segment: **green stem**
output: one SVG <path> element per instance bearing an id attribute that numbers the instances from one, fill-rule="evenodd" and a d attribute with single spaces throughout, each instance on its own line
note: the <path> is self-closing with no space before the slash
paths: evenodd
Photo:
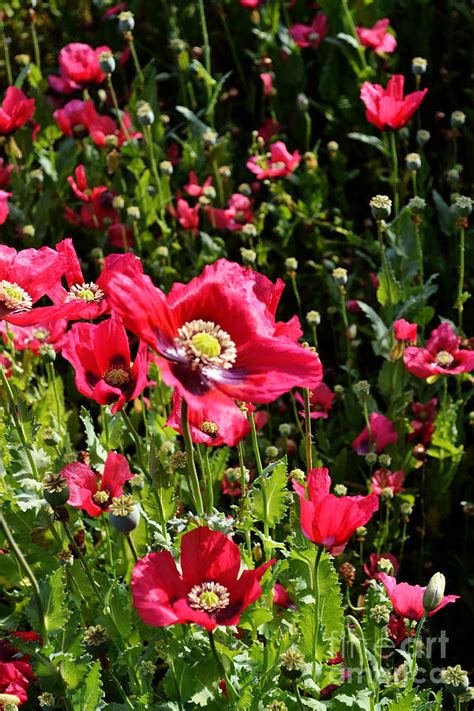
<path id="1" fill-rule="evenodd" d="M 464 289 L 465 267 L 465 231 L 464 227 L 460 227 L 459 261 L 459 271 L 458 294 L 457 304 L 458 314 L 458 326 L 459 334 L 462 335 L 463 329 L 463 304 L 462 302 Z"/>
<path id="2" fill-rule="evenodd" d="M 207 26 L 204 5 L 204 0 L 199 0 L 199 10 L 201 27 L 203 36 L 204 46 L 204 61 L 206 70 L 210 76 L 211 74 L 211 51 L 210 46 Z"/>
<path id="3" fill-rule="evenodd" d="M 12 389 L 5 373 L 3 366 L 0 369 L 0 376 L 2 384 L 6 391 L 12 417 L 22 445 L 26 455 L 33 475 L 36 480 L 40 479 L 38 470 L 34 459 L 32 455 L 31 449 L 26 437 L 21 420 L 17 412 L 15 400 Z"/>
<path id="4" fill-rule="evenodd" d="M 391 131 L 390 134 L 391 156 L 392 160 L 392 186 L 394 198 L 394 208 L 395 218 L 399 212 L 399 186 L 398 163 L 398 158 L 396 142 L 396 138 L 395 131 Z"/>
<path id="5" fill-rule="evenodd" d="M 263 471 L 263 467 L 259 450 L 257 434 L 254 416 L 252 412 L 248 412 L 248 419 L 250 424 L 251 430 L 251 437 L 254 454 L 256 462 L 257 470 L 258 475 L 261 475 Z"/>
<path id="6" fill-rule="evenodd" d="M 63 527 L 73 549 L 75 555 L 78 559 L 91 585 L 93 592 L 101 606 L 105 608 L 104 602 L 101 595 L 99 586 L 94 579 L 85 558 L 79 548 L 66 522 L 67 521 L 61 521 Z"/>
<path id="7" fill-rule="evenodd" d="M 214 504 L 214 495 L 213 476 L 212 474 L 209 456 L 209 447 L 204 445 L 204 467 L 208 484 L 207 486 L 208 490 L 208 512 L 212 513 L 213 508 Z"/>
<path id="8" fill-rule="evenodd" d="M 238 450 L 239 463 L 241 484 L 241 503 L 243 506 L 243 502 L 247 494 L 246 495 L 247 488 L 245 467 L 244 458 L 244 452 L 243 445 L 242 441 L 239 441 L 237 446 Z"/>
<path id="9" fill-rule="evenodd" d="M 181 425 L 186 449 L 187 459 L 188 484 L 194 507 L 198 514 L 204 514 L 204 509 L 198 475 L 195 462 L 193 442 L 191 436 L 188 418 L 188 405 L 183 398 L 181 406 Z"/>
<path id="10" fill-rule="evenodd" d="M 110 74 L 107 74 L 107 82 L 108 86 L 111 96 L 117 118 L 118 121 L 127 141 L 130 141 L 130 136 L 128 131 L 124 124 L 122 117 L 121 111 L 120 111 L 115 91 L 113 85 L 112 79 Z"/>
<path id="11" fill-rule="evenodd" d="M 425 611 L 418 624 L 415 635 L 413 643 L 412 652 L 412 658 L 409 679 L 406 688 L 407 693 L 411 691 L 413 687 L 417 672 L 418 668 L 417 658 L 418 642 L 421 632 L 423 626 L 427 618 L 427 614 Z"/>
<path id="12" fill-rule="evenodd" d="M 302 308 L 301 299 L 298 288 L 296 278 L 296 274 L 293 270 L 290 275 L 292 284 L 293 290 L 297 304 L 299 316 L 301 322 L 303 321 L 302 314 Z"/>
<path id="13" fill-rule="evenodd" d="M 365 51 L 363 47 L 360 43 L 359 37 L 357 33 L 355 24 L 348 6 L 347 0 L 342 0 L 342 5 L 348 26 L 352 35 L 356 41 L 358 46 L 358 51 L 362 66 L 365 71 L 369 67 L 365 56 Z"/>
<path id="14" fill-rule="evenodd" d="M 229 697 L 229 703 L 234 704 L 238 697 L 236 692 L 233 686 L 228 677 L 223 663 L 218 653 L 216 648 L 213 633 L 214 632 L 208 631 L 208 635 L 210 647 L 213 656 L 216 662 L 218 668 L 220 672 L 225 683 L 227 692 Z"/>
<path id="15" fill-rule="evenodd" d="M 306 463 L 307 473 L 311 472 L 312 466 L 312 433 L 310 411 L 310 390 L 306 387 L 303 391 L 304 401 L 305 423 L 305 437 L 306 459 Z"/>
<path id="16" fill-rule="evenodd" d="M 142 444 L 139 436 L 128 415 L 126 414 L 125 409 L 121 409 L 121 415 L 124 422 L 135 444 L 136 452 L 140 468 L 147 478 L 150 481 L 150 475 L 146 466 L 144 460 L 142 449 Z"/>
<path id="17" fill-rule="evenodd" d="M 138 58 L 133 37 L 131 37 L 129 41 L 129 46 L 131 51 L 132 57 L 139 80 L 143 88 L 144 84 L 144 77 Z"/>
<path id="18" fill-rule="evenodd" d="M 355 617 L 351 615 L 347 615 L 346 618 L 349 621 L 355 626 L 359 634 L 361 643 L 360 649 L 361 649 L 362 658 L 367 680 L 367 684 L 370 690 L 374 692 L 374 684 L 371 670 L 368 661 L 367 653 L 366 648 L 366 643 L 364 633 L 361 626 L 359 622 Z M 373 698 L 371 698 L 371 708 L 373 708 Z"/>
<path id="19" fill-rule="evenodd" d="M 57 423 L 59 434 L 61 435 L 63 429 L 62 425 L 61 416 L 61 406 L 58 393 L 54 367 L 52 363 L 49 363 L 47 367 L 48 367 L 50 375 L 53 392 L 54 397 L 55 401 L 57 418 Z"/>
<path id="20" fill-rule="evenodd" d="M 148 148 L 153 175 L 157 186 L 159 199 L 159 210 L 162 222 L 164 222 L 164 212 L 165 204 L 162 185 L 157 166 L 154 149 L 151 130 L 151 126 L 144 126 L 144 132 L 145 140 Z"/>
<path id="21" fill-rule="evenodd" d="M 7 38 L 5 34 L 4 25 L 3 21 L 0 18 L 0 30 L 2 37 L 5 59 L 5 63 L 8 82 L 9 85 L 13 85 L 13 77 L 11 65 L 9 49 L 7 41 Z"/>
<path id="22" fill-rule="evenodd" d="M 383 234 L 384 228 L 381 220 L 377 220 L 377 234 L 381 252 L 382 267 L 385 279 L 387 294 L 387 302 L 388 320 L 391 320 L 392 308 L 393 299 L 392 301 L 391 278 L 390 271 L 383 238 Z"/>
<path id="23" fill-rule="evenodd" d="M 130 534 L 127 534 L 126 538 L 133 557 L 135 562 L 136 563 L 137 563 L 139 558 L 138 557 L 137 551 Z"/>
<path id="24" fill-rule="evenodd" d="M 41 598 L 39 585 L 33 572 L 17 544 L 3 514 L 0 511 L 0 525 L 3 530 L 5 536 L 21 567 L 30 581 L 32 587 L 41 627 L 41 631 L 42 635 L 46 636 L 45 614 Z"/>
<path id="25" fill-rule="evenodd" d="M 39 44 L 36 30 L 36 26 L 35 21 L 32 16 L 31 27 L 31 31 L 34 50 L 35 58 L 35 63 L 41 73 L 41 58 Z"/>
<path id="26" fill-rule="evenodd" d="M 323 551 L 323 546 L 318 546 L 315 560 L 313 576 L 314 609 L 314 630 L 312 652 L 312 676 L 315 677 L 316 667 L 316 653 L 319 635 L 319 583 L 318 570 Z"/>
<path id="27" fill-rule="evenodd" d="M 423 248 L 420 224 L 417 222 L 415 225 L 416 241 L 418 258 L 420 266 L 420 275 L 421 287 L 424 283 L 424 263 Z"/>

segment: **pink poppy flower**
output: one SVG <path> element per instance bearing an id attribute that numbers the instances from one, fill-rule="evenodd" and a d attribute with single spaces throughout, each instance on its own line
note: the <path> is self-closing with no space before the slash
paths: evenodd
<path id="1" fill-rule="evenodd" d="M 35 110 L 35 100 L 27 98 L 25 94 L 19 89 L 13 86 L 8 86 L 5 97 L 0 107 L 0 136 L 6 136 L 10 135 L 23 126 L 30 120 Z"/>
<path id="2" fill-rule="evenodd" d="M 372 413 L 369 418 L 372 438 L 372 448 L 376 453 L 380 453 L 388 446 L 398 440 L 398 435 L 391 420 L 385 416 L 378 413 Z M 366 426 L 361 433 L 352 441 L 352 446 L 359 455 L 364 456 L 371 450 L 368 430 Z"/>
<path id="3" fill-rule="evenodd" d="M 321 383 L 318 387 L 311 391 L 310 402 L 310 419 L 327 419 L 332 406 L 335 395 L 333 391 L 324 383 Z M 295 392 L 295 399 L 302 405 L 304 405 L 304 400 L 302 396 L 299 392 Z M 305 414 L 304 410 L 299 411 L 300 416 L 304 418 Z"/>
<path id="4" fill-rule="evenodd" d="M 273 91 L 273 83 L 272 76 L 269 72 L 265 72 L 260 74 L 260 79 L 262 80 L 263 84 L 264 95 L 268 96 L 272 95 Z"/>
<path id="5" fill-rule="evenodd" d="M 96 110 L 92 101 L 83 101 L 75 99 L 66 103 L 63 108 L 58 109 L 52 114 L 58 126 L 64 135 L 71 137 L 81 137 L 88 134 L 88 126 L 96 118 L 97 114 Z"/>
<path id="6" fill-rule="evenodd" d="M 178 198 L 177 202 L 177 206 L 175 211 L 172 209 L 173 214 L 177 217 L 179 224 L 185 229 L 190 231 L 195 236 L 197 236 L 199 228 L 199 215 L 200 205 L 198 202 L 193 208 L 183 198 Z"/>
<path id="7" fill-rule="evenodd" d="M 262 180 L 269 178 L 287 177 L 292 174 L 299 164 L 301 158 L 300 153 L 296 150 L 291 154 L 287 149 L 285 143 L 281 141 L 277 141 L 270 146 L 270 153 L 265 156 L 254 156 L 249 159 L 246 165 L 249 170 L 255 174 L 258 180 Z"/>
<path id="8" fill-rule="evenodd" d="M 438 398 L 433 398 L 425 403 L 414 402 L 411 406 L 412 411 L 415 417 L 410 423 L 413 431 L 409 433 L 407 437 L 409 441 L 420 443 L 426 446 L 430 443 L 435 429 L 434 421 L 436 417 L 436 409 L 438 405 Z"/>
<path id="9" fill-rule="evenodd" d="M 379 496 L 383 495 L 384 489 L 390 489 L 394 495 L 404 491 L 403 484 L 405 473 L 401 470 L 393 472 L 385 469 L 377 469 L 371 479 L 371 490 Z"/>
<path id="10" fill-rule="evenodd" d="M 4 224 L 9 214 L 8 200 L 14 193 L 3 191 L 5 190 L 0 190 L 0 225 Z"/>
<path id="11" fill-rule="evenodd" d="M 201 186 L 199 182 L 196 174 L 193 170 L 189 174 L 189 181 L 184 187 L 185 192 L 189 195 L 193 197 L 199 197 L 205 194 L 206 188 L 212 185 L 213 179 L 212 175 L 207 177 Z"/>
<path id="12" fill-rule="evenodd" d="M 387 560 L 391 563 L 393 570 L 393 576 L 396 577 L 399 567 L 398 559 L 392 554 L 388 552 L 378 554 L 376 553 L 371 553 L 369 557 L 369 564 L 364 564 L 364 571 L 369 578 L 378 580 L 379 576 L 382 571 L 379 565 L 381 560 Z"/>
<path id="13" fill-rule="evenodd" d="M 361 88 L 360 95 L 366 107 L 366 119 L 382 131 L 388 128 L 396 130 L 405 126 L 420 105 L 427 91 L 426 88 L 420 91 L 416 91 L 404 97 L 403 93 L 405 80 L 403 75 L 393 75 L 390 79 L 385 90 L 381 85 L 364 82 Z"/>
<path id="14" fill-rule="evenodd" d="M 177 624 L 195 623 L 212 632 L 217 626 L 231 626 L 238 625 L 241 613 L 262 595 L 260 581 L 265 572 L 275 561 L 271 560 L 254 570 L 245 570 L 240 576 L 241 558 L 239 547 L 220 532 L 204 527 L 199 527 L 185 534 L 181 540 L 180 572 L 170 551 L 149 554 L 137 562 L 132 573 L 131 586 L 134 606 L 145 624 L 161 627 Z"/>
<path id="15" fill-rule="evenodd" d="M 123 409 L 125 403 L 138 397 L 149 383 L 147 375 L 148 367 L 147 345 L 141 341 L 132 365 L 128 338 L 124 327 L 119 317 L 113 316 L 109 319 L 98 324 L 86 323 L 75 323 L 68 334 L 68 338 L 61 355 L 75 368 L 75 383 L 78 391 L 102 405 L 112 405 L 112 412 L 115 413 Z"/>
<path id="16" fill-rule="evenodd" d="M 67 503 L 72 506 L 86 511 L 90 516 L 97 517 L 108 510 L 113 498 L 123 495 L 123 485 L 133 477 L 126 459 L 123 455 L 113 452 L 109 452 L 104 467 L 103 474 L 99 475 L 88 466 L 80 462 L 70 464 L 63 468 L 61 473 L 67 481 L 70 491 L 70 496 Z"/>
<path id="17" fill-rule="evenodd" d="M 416 323 L 410 323 L 404 319 L 400 319 L 395 321 L 393 325 L 395 337 L 397 340 L 412 343 L 416 343 L 417 339 L 417 329 L 418 327 Z"/>
<path id="18" fill-rule="evenodd" d="M 60 351 L 65 342 L 68 323 L 67 319 L 59 319 L 51 322 L 39 322 L 33 326 L 16 326 L 9 323 L 8 330 L 13 336 L 13 346 L 17 351 L 28 350 L 37 355 L 44 344 L 48 344 L 52 346 L 56 352 Z M 4 321 L 0 321 L 0 333 L 5 343 L 8 343 L 7 329 Z"/>
<path id="19" fill-rule="evenodd" d="M 0 190 L 3 190 L 8 187 L 11 183 L 11 174 L 15 167 L 11 164 L 5 164 L 4 159 L 0 157 Z"/>
<path id="20" fill-rule="evenodd" d="M 209 208 L 206 213 L 213 225 L 218 229 L 228 229 L 231 231 L 241 231 L 245 225 L 253 222 L 254 218 L 252 210 L 252 201 L 246 196 L 239 193 L 233 193 L 229 199 L 227 209 L 221 209 Z"/>
<path id="21" fill-rule="evenodd" d="M 273 590 L 273 604 L 283 608 L 288 609 L 295 610 L 296 606 L 294 602 L 289 595 L 285 587 L 276 581 Z"/>
<path id="22" fill-rule="evenodd" d="M 375 23 L 372 28 L 356 27 L 357 34 L 362 45 L 372 50 L 378 54 L 387 53 L 385 54 L 393 53 L 397 46 L 397 42 L 394 36 L 387 30 L 391 21 L 387 18 L 383 18 Z"/>
<path id="23" fill-rule="evenodd" d="M 474 368 L 474 351 L 459 349 L 461 339 L 457 336 L 449 323 L 445 322 L 433 330 L 427 342 L 425 347 L 418 348 L 413 346 L 406 349 L 404 355 L 404 364 L 408 371 L 417 377 L 426 378 L 438 375 L 452 375 L 471 372 Z"/>
<path id="24" fill-rule="evenodd" d="M 413 585 L 403 582 L 398 584 L 395 578 L 384 573 L 379 573 L 379 579 L 383 584 L 390 599 L 396 613 L 403 618 L 407 618 L 411 620 L 419 621 L 424 614 L 423 597 L 426 587 L 422 587 L 418 585 Z M 430 617 L 446 605 L 455 601 L 460 597 L 457 595 L 449 595 L 443 597 L 442 601 L 435 610 L 431 611 L 428 615 Z"/>
<path id="25" fill-rule="evenodd" d="M 105 51 L 111 52 L 109 46 L 100 46 L 95 49 L 86 44 L 80 43 L 70 43 L 61 49 L 59 53 L 59 60 L 60 76 L 49 76 L 48 81 L 51 87 L 59 93 L 68 94 L 83 87 L 100 84 L 105 80 L 106 74 L 101 71 L 99 63 L 99 55 Z"/>
<path id="26" fill-rule="evenodd" d="M 328 549 L 332 554 L 337 555 L 342 552 L 350 538 L 358 527 L 365 525 L 379 507 L 379 500 L 376 494 L 372 493 L 367 496 L 338 496 L 329 493 L 331 484 L 331 480 L 327 468 L 319 468 L 309 471 L 306 482 L 309 495 L 308 500 L 306 487 L 300 484 L 296 480 L 292 480 L 293 487 L 299 497 L 300 505 L 300 521 L 303 534 L 310 540 Z"/>
<path id="27" fill-rule="evenodd" d="M 323 13 L 318 13 L 314 18 L 311 25 L 297 24 L 290 26 L 290 36 L 297 45 L 303 48 L 311 47 L 316 48 L 328 33 L 328 23 L 327 16 Z"/>

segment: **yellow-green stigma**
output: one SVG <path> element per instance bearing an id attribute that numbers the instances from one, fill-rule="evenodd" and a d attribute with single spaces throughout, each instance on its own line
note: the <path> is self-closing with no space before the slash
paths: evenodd
<path id="1" fill-rule="evenodd" d="M 188 596 L 189 604 L 192 608 L 202 610 L 209 613 L 214 612 L 220 609 L 227 607 L 230 601 L 228 590 L 224 586 L 214 582 L 205 582 L 199 585 L 195 585 L 191 590 Z"/>
<path id="2" fill-rule="evenodd" d="M 437 353 L 436 358 L 436 362 L 439 366 L 444 367 L 448 367 L 453 363 L 454 359 L 453 355 L 450 353 L 446 351 L 441 351 Z"/>
<path id="3" fill-rule="evenodd" d="M 90 303 L 99 303 L 104 297 L 104 292 L 93 282 L 88 283 L 78 284 L 71 286 L 70 291 L 65 301 L 80 300 Z"/>
<path id="4" fill-rule="evenodd" d="M 16 313 L 26 311 L 32 309 L 32 300 L 28 292 L 18 285 L 18 284 L 4 280 L 0 280 L 0 304 L 3 304 L 3 308 L 0 306 L 0 312 L 6 309 L 6 313 Z"/>
<path id="5" fill-rule="evenodd" d="M 181 352 L 192 364 L 193 368 L 209 366 L 216 366 L 224 368 L 231 368 L 237 357 L 236 347 L 229 334 L 214 322 L 198 319 L 185 323 L 178 331 L 176 342 Z"/>

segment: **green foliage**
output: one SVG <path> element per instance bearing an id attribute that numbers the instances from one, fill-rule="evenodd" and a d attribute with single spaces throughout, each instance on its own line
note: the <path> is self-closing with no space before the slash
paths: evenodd
<path id="1" fill-rule="evenodd" d="M 286 458 L 285 458 L 266 467 L 262 474 L 254 483 L 259 485 L 259 490 L 254 490 L 253 496 L 254 506 L 254 514 L 257 519 L 267 521 L 269 526 L 273 527 L 283 519 L 287 506 L 285 502 L 287 481 L 287 465 Z"/>

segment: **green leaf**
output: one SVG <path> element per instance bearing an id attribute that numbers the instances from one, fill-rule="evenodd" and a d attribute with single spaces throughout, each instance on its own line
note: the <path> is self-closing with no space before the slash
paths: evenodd
<path id="1" fill-rule="evenodd" d="M 47 580 L 40 583 L 40 595 L 44 612 L 44 619 L 46 631 L 49 633 L 57 631 L 64 627 L 70 616 L 70 609 L 67 603 L 63 576 L 64 572 L 63 568 L 58 568 Z M 36 606 L 31 599 L 29 606 L 29 614 L 32 621 L 34 629 L 41 629 Z"/>
<path id="2" fill-rule="evenodd" d="M 372 342 L 373 349 L 376 355 L 381 355 L 384 357 L 388 357 L 390 350 L 390 335 L 387 327 L 383 321 L 373 309 L 367 304 L 361 301 L 357 301 L 358 305 L 368 318 L 371 323 L 375 337 L 375 341 Z"/>
<path id="3" fill-rule="evenodd" d="M 375 148 L 387 156 L 387 151 L 381 139 L 375 136 L 370 135 L 357 132 L 352 132 L 348 134 L 348 137 L 363 143 L 371 146 Z"/>
<path id="4" fill-rule="evenodd" d="M 268 468 L 263 473 L 256 481 L 260 488 L 259 490 L 255 489 L 253 493 L 254 509 L 255 515 L 258 519 L 266 521 L 270 527 L 274 527 L 284 516 L 287 506 L 285 502 L 287 482 L 287 462 L 285 457 L 274 464 L 270 476 L 265 475 Z"/>
<path id="5" fill-rule="evenodd" d="M 389 265 L 388 269 L 388 273 L 384 270 L 380 273 L 379 278 L 380 283 L 377 289 L 377 299 L 380 304 L 384 306 L 388 303 L 394 305 L 400 301 L 402 294 L 401 286 Z"/>
<path id="6" fill-rule="evenodd" d="M 89 708 L 92 711 L 100 707 L 100 704 L 103 698 L 103 693 L 99 661 L 95 661 L 87 675 L 84 682 L 72 697 L 72 701 L 73 707 L 79 711 L 84 711 Z"/>
<path id="7" fill-rule="evenodd" d="M 98 467 L 103 467 L 104 464 L 107 457 L 107 453 L 105 449 L 102 445 L 95 431 L 93 422 L 90 414 L 83 405 L 80 414 L 80 418 L 84 425 L 88 451 L 90 456 L 91 465 Z"/>

